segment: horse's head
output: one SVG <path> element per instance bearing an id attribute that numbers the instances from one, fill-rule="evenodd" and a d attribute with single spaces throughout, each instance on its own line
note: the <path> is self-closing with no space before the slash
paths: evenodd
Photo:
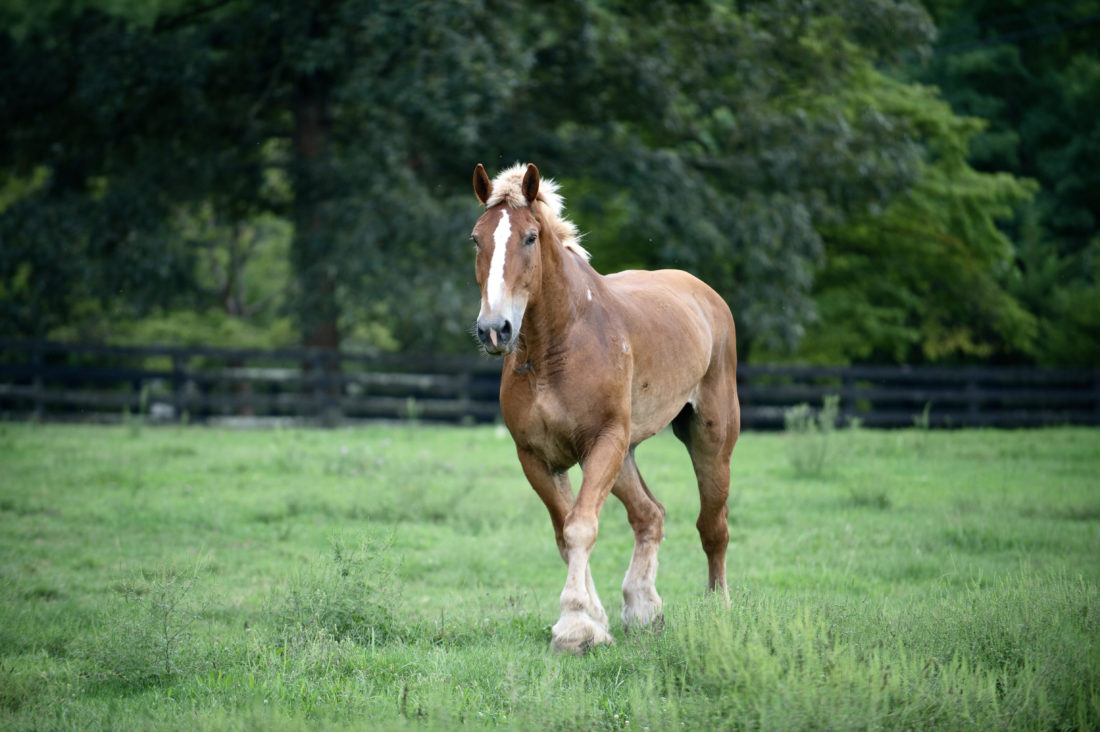
<path id="1" fill-rule="evenodd" d="M 494 196 L 493 186 L 482 164 L 477 164 L 473 179 L 475 193 L 486 209 L 475 225 L 471 237 L 476 245 L 476 277 L 481 290 L 481 307 L 477 320 L 477 337 L 487 352 L 493 355 L 509 353 L 515 349 L 527 305 L 536 295 L 541 282 L 540 225 L 532 206 L 539 192 L 540 176 L 535 165 L 529 163 L 516 191 L 500 191 Z"/>

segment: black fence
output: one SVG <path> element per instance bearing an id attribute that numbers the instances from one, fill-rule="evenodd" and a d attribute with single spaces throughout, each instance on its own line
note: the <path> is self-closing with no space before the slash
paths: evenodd
<path id="1" fill-rule="evenodd" d="M 333 425 L 361 420 L 400 419 L 474 423 L 497 419 L 500 362 L 482 357 L 440 357 L 298 349 L 272 350 L 150 346 L 117 346 L 0 340 L 0 415 L 20 419 L 114 421 L 140 417 L 151 421 L 256 424 L 292 423 Z M 1100 370 L 1058 370 L 1023 368 L 956 368 L 881 366 L 832 367 L 740 365 L 739 386 L 745 428 L 773 429 L 782 427 L 786 411 L 801 402 L 819 406 L 826 395 L 839 396 L 841 421 L 853 418 L 868 426 L 885 427 L 911 426 L 918 420 L 932 426 L 1026 426 L 1064 424 L 1100 424 Z"/>

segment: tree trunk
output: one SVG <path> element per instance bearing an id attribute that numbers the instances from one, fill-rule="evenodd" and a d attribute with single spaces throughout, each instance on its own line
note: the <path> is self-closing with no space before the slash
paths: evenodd
<path id="1" fill-rule="evenodd" d="M 329 151 L 331 128 L 328 84 L 323 80 L 310 78 L 299 81 L 294 106 L 295 133 L 294 140 L 295 164 L 295 215 L 294 262 L 299 285 L 299 314 L 304 346 L 336 350 L 340 344 L 335 276 L 337 270 L 334 235 L 327 220 L 326 207 L 332 193 L 332 172 Z"/>
<path id="2" fill-rule="evenodd" d="M 331 155 L 330 81 L 322 77 L 312 76 L 298 80 L 293 108 L 295 126 L 294 143 L 295 234 L 293 244 L 293 263 L 298 283 L 298 314 L 304 345 L 330 352 L 303 365 L 315 396 L 315 416 L 327 425 L 337 424 L 340 417 L 338 380 L 333 378 L 339 370 L 339 361 L 334 356 L 340 344 L 336 295 L 336 276 L 338 265 L 335 234 L 328 211 L 334 191 Z"/>

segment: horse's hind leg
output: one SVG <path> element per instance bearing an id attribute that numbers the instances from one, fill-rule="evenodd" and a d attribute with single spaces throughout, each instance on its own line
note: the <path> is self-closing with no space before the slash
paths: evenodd
<path id="1" fill-rule="evenodd" d="M 629 568 L 622 583 L 623 600 L 622 619 L 627 630 L 633 627 L 644 627 L 660 617 L 662 602 L 654 586 L 658 567 L 658 549 L 664 533 L 664 508 L 649 491 L 636 466 L 633 449 L 631 449 L 611 491 L 624 503 L 635 538 L 634 549 Z"/>
<path id="2" fill-rule="evenodd" d="M 730 457 L 740 429 L 739 408 L 735 391 L 718 389 L 721 398 L 714 399 L 714 394 L 707 395 L 703 392 L 693 408 L 690 404 L 673 423 L 674 433 L 687 446 L 697 479 L 701 505 L 696 525 L 708 563 L 708 591 L 718 591 L 728 596 L 726 577 L 726 554 L 729 537 L 727 518 L 730 477 Z"/>
<path id="3" fill-rule="evenodd" d="M 696 524 L 708 563 L 708 591 L 728 593 L 726 575 L 726 555 L 729 538 L 728 524 L 729 462 L 709 455 L 698 459 L 693 453 L 693 463 L 698 480 L 701 504 Z"/>

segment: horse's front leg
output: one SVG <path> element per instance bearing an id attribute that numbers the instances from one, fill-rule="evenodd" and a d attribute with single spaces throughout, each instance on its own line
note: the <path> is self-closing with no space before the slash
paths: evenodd
<path id="1" fill-rule="evenodd" d="M 563 555 L 568 567 L 566 583 L 560 598 L 561 616 L 552 629 L 552 648 L 558 652 L 583 653 L 593 646 L 603 643 L 614 643 L 608 629 L 608 618 L 596 593 L 589 564 L 589 560 L 597 535 L 599 514 L 621 469 L 627 450 L 627 437 L 624 430 L 609 430 L 604 432 L 588 452 L 582 463 L 583 480 L 574 505 L 565 518 L 562 535 L 564 545 Z"/>
<path id="2" fill-rule="evenodd" d="M 517 448 L 518 456 L 525 475 L 529 483 L 547 507 L 552 523 L 559 552 L 563 560 L 567 561 L 563 532 L 565 519 L 574 502 L 574 498 L 567 472 L 553 472 L 548 465 L 535 453 L 523 448 Z"/>

